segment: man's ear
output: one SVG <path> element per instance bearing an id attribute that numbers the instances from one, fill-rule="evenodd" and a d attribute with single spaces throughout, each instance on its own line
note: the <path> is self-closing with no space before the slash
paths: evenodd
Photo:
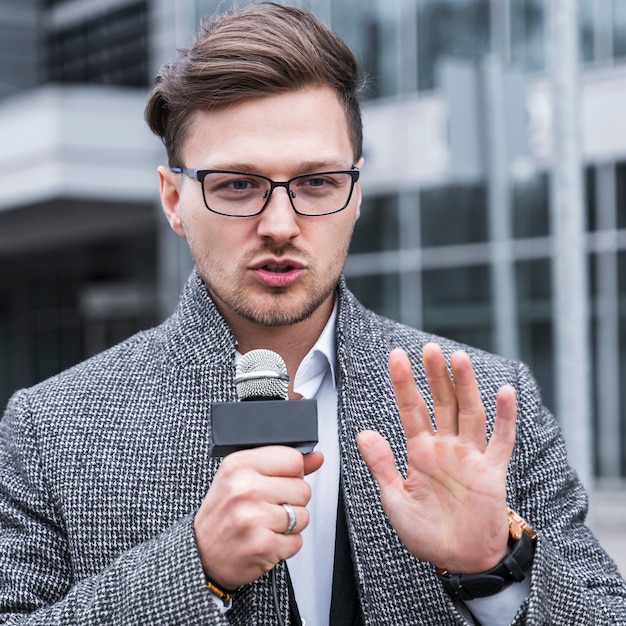
<path id="1" fill-rule="evenodd" d="M 168 168 L 164 166 L 159 166 L 158 171 L 160 186 L 160 195 L 163 210 L 172 230 L 181 237 L 185 238 L 186 236 L 180 210 L 180 185 L 179 174 L 174 173 Z"/>

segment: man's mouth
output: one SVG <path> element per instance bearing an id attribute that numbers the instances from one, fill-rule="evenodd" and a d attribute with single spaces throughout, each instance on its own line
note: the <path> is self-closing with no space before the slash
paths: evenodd
<path id="1" fill-rule="evenodd" d="M 292 270 L 294 266 L 283 264 L 266 264 L 261 268 L 269 272 L 276 273 L 286 273 Z"/>
<path id="2" fill-rule="evenodd" d="M 262 259 L 259 263 L 253 270 L 256 277 L 262 284 L 274 288 L 278 287 L 281 288 L 291 287 L 301 280 L 305 272 L 304 266 L 296 261 L 287 258 L 283 263 L 277 259 Z"/>

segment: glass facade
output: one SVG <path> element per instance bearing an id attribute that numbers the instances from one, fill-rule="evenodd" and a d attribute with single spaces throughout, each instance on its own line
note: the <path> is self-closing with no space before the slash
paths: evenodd
<path id="1" fill-rule="evenodd" d="M 451 181 L 444 184 L 389 193 L 365 195 L 360 219 L 357 224 L 346 271 L 349 286 L 366 305 L 382 314 L 488 350 L 497 350 L 494 290 L 488 186 L 484 182 L 462 183 Z M 326 19 L 355 50 L 367 78 L 364 100 L 391 99 L 410 93 L 438 90 L 438 63 L 449 57 L 478 61 L 490 53 L 497 53 L 505 63 L 534 77 L 547 70 L 548 4 L 538 0 L 312 0 L 304 4 Z M 551 182 L 549 172 L 539 169 L 509 181 L 513 295 L 517 317 L 518 357 L 530 366 L 540 385 L 545 405 L 556 410 L 551 237 L 553 233 L 550 210 Z M 613 233 L 619 241 L 616 251 L 595 250 L 590 238 L 591 319 L 594 371 L 606 373 L 611 354 L 606 354 L 607 337 L 617 363 L 626 365 L 626 262 L 625 249 L 626 229 L 626 164 L 615 163 L 613 178 L 599 177 L 596 166 L 585 168 L 586 228 L 590 237 Z M 580 60 L 588 66 L 599 63 L 618 63 L 626 54 L 626 5 L 620 0 L 578 0 Z M 626 427 L 620 425 L 612 434 L 617 440 L 620 473 L 626 472 Z M 618 384 L 618 423 L 626 425 L 626 387 Z M 612 318 L 604 303 L 613 296 L 617 313 Z M 596 472 L 604 472 L 600 451 L 596 448 Z M 598 387 L 594 385 L 595 416 L 600 410 Z M 598 417 L 595 421 L 595 442 L 603 437 Z M 614 267 L 617 279 L 612 284 L 610 268 Z M 606 202 L 615 207 L 612 218 Z"/>
<path id="2" fill-rule="evenodd" d="M 357 55 L 367 78 L 367 88 L 363 96 L 368 99 L 393 96 L 418 91 L 428 91 L 438 87 L 438 64 L 447 57 L 478 60 L 496 49 L 515 66 L 532 73 L 545 70 L 545 34 L 544 3 L 539 0 L 432 0 L 344 0 L 331 3 L 332 26 L 351 46 Z M 503 18 L 496 28 L 491 27 L 492 15 Z"/>
<path id="3" fill-rule="evenodd" d="M 365 305 L 391 318 L 492 351 L 498 349 L 498 292 L 495 285 L 489 185 L 481 174 L 462 179 L 451 175 L 433 183 L 410 182 L 397 189 L 390 182 L 368 192 L 367 158 L 363 173 L 364 199 L 346 270 L 347 283 Z M 106 244 L 91 244 L 62 253 L 56 250 L 53 263 L 43 254 L 0 260 L 0 404 L 15 388 L 38 380 L 156 320 L 156 307 L 148 289 L 144 308 L 129 296 L 157 283 L 157 236 L 151 232 L 140 238 L 126 236 Z M 295 0 L 285 3 L 310 8 L 342 35 L 358 56 L 366 75 L 365 106 L 378 99 L 391 105 L 405 96 L 427 98 L 438 94 L 440 63 L 449 57 L 477 62 L 496 52 L 506 66 L 523 69 L 532 79 L 547 71 L 548 3 L 541 0 Z M 594 370 L 613 367 L 617 426 L 612 422 L 608 438 L 615 440 L 620 474 L 626 474 L 626 385 L 619 385 L 619 373 L 626 370 L 626 162 L 588 164 L 584 179 L 591 287 L 590 300 Z M 546 406 L 555 410 L 554 302 L 552 280 L 550 173 L 536 164 L 536 169 L 509 181 L 511 289 L 515 306 L 519 358 L 528 364 L 539 381 Z M 109 11 L 99 8 L 84 20 L 48 29 L 39 40 L 46 54 L 46 77 L 49 81 L 73 84 L 92 83 L 146 88 L 149 84 L 151 16 L 160 9 L 149 0 L 128 1 Z M 626 55 L 626 3 L 621 0 L 578 0 L 580 58 L 591 72 L 595 65 L 619 67 Z M 201 15 L 251 3 L 247 1 L 196 0 L 186 18 L 195 21 Z M 604 412 L 597 375 L 594 386 L 596 441 L 602 441 Z M 46 11 L 64 10 L 67 0 L 46 0 Z M 596 471 L 609 474 L 600 452 L 596 446 Z M 107 304 L 98 314 L 98 301 Z"/>
<path id="4" fill-rule="evenodd" d="M 483 183 L 457 185 L 452 181 L 441 186 L 415 189 L 413 243 L 406 249 L 406 208 L 412 204 L 400 201 L 407 192 L 364 198 L 363 224 L 357 225 L 347 272 L 349 285 L 364 302 L 379 312 L 423 328 L 488 350 L 497 350 L 494 310 L 497 306 L 494 293 L 490 249 L 488 191 Z M 491 51 L 498 52 L 506 62 L 532 75 L 546 71 L 547 23 L 546 4 L 537 0 L 471 1 L 416 1 L 412 26 L 407 26 L 407 2 L 390 2 L 383 15 L 376 2 L 367 2 L 362 18 L 368 25 L 366 29 L 344 25 L 341 19 L 350 13 L 343 2 L 333 13 L 333 24 L 359 52 L 369 77 L 389 73 L 385 80 L 377 80 L 365 97 L 391 97 L 403 94 L 401 75 L 420 92 L 438 89 L 437 64 L 447 56 L 478 60 Z M 589 265 L 593 370 L 595 374 L 592 400 L 594 408 L 595 472 L 610 475 L 599 448 L 603 429 L 613 429 L 621 476 L 626 468 L 626 395 L 618 371 L 626 366 L 626 257 L 622 249 L 626 244 L 626 165 L 615 163 L 613 184 L 593 166 L 587 166 L 584 175 L 587 232 L 590 244 Z M 550 173 L 539 169 L 509 181 L 514 291 L 520 359 L 528 364 L 538 380 L 546 407 L 556 411 L 553 289 L 551 249 Z M 584 64 L 618 62 L 626 50 L 626 8 L 619 2 L 579 1 L 580 57 Z M 613 377 L 619 425 L 603 426 L 600 416 L 604 409 L 597 382 L 607 370 L 613 356 L 618 367 Z M 594 249 L 592 236 L 605 236 L 608 232 L 618 239 L 617 250 Z M 418 294 L 412 301 L 420 310 L 412 314 L 405 304 L 407 288 Z M 413 266 L 403 267 L 403 249 L 419 260 Z M 415 61 L 415 76 L 404 74 L 407 58 Z M 369 46 L 365 43 L 366 33 L 375 33 Z M 615 299 L 615 316 L 606 304 Z M 613 284 L 611 269 L 614 265 L 617 278 Z M 615 208 L 612 218 L 607 203 Z"/>

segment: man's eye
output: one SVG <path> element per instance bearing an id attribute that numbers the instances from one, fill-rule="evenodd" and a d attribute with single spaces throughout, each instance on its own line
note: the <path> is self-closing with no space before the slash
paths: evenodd
<path id="1" fill-rule="evenodd" d="M 250 185 L 249 181 L 243 180 L 235 180 L 230 183 L 230 185 L 233 189 L 238 190 L 244 190 L 248 189 Z"/>

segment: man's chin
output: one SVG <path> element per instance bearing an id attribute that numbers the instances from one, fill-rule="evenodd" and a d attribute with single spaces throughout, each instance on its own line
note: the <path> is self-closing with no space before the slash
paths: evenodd
<path id="1" fill-rule="evenodd" d="M 314 298 L 308 297 L 303 302 L 294 302 L 293 294 L 273 294 L 269 302 L 256 302 L 240 303 L 232 309 L 246 320 L 265 327 L 279 327 L 292 326 L 304 322 L 312 317 L 328 299 L 328 294 L 320 295 Z"/>
<path id="2" fill-rule="evenodd" d="M 290 310 L 280 307 L 281 308 L 264 309 L 256 308 L 252 310 L 236 310 L 235 312 L 245 319 L 258 325 L 266 327 L 280 327 L 291 326 L 303 322 L 311 317 L 317 308 Z"/>
<path id="3" fill-rule="evenodd" d="M 237 292 L 232 291 L 220 292 L 208 286 L 208 291 L 218 307 L 227 318 L 229 312 L 247 321 L 263 327 L 283 327 L 296 325 L 309 319 L 331 298 L 336 286 L 326 286 L 324 290 L 315 291 L 288 289 L 279 289 L 259 291 L 254 287 L 250 288 L 240 288 Z"/>

